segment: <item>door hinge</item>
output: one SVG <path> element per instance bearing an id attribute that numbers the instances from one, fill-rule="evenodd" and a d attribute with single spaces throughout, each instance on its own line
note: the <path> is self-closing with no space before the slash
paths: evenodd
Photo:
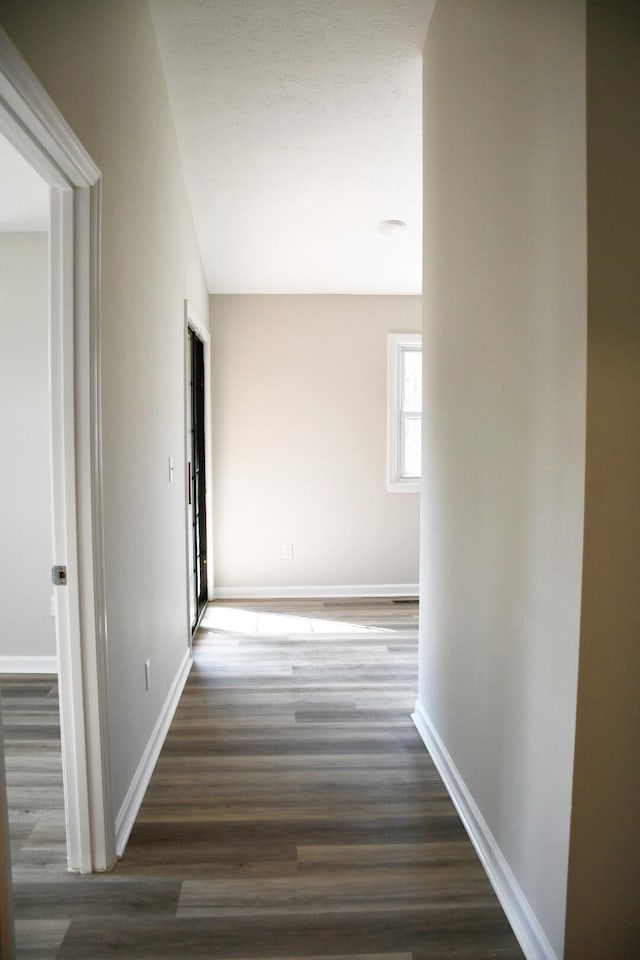
<path id="1" fill-rule="evenodd" d="M 52 581 L 54 585 L 67 585 L 67 570 L 66 566 L 62 565 L 52 567 Z"/>

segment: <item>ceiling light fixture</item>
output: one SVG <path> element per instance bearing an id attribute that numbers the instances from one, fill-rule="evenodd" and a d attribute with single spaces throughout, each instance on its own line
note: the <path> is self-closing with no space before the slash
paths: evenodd
<path id="1" fill-rule="evenodd" d="M 406 230 L 407 225 L 404 221 L 397 219 L 391 219 L 382 221 L 378 224 L 378 228 L 382 234 L 391 236 L 400 234 Z"/>

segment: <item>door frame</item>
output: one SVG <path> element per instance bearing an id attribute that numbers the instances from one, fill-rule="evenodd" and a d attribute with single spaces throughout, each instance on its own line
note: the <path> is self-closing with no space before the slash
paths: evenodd
<path id="1" fill-rule="evenodd" d="M 185 432 L 185 523 L 187 567 L 187 612 L 188 634 L 191 639 L 190 590 L 189 578 L 191 559 L 189 549 L 189 512 L 188 507 L 189 485 L 188 469 L 189 453 L 188 394 L 189 388 L 188 361 L 189 337 L 190 329 L 204 344 L 205 408 L 205 498 L 207 545 L 207 597 L 209 601 L 214 599 L 213 515 L 212 502 L 212 413 L 211 374 L 211 340 L 209 331 L 202 323 L 189 301 L 185 299 L 184 304 L 184 373 L 185 395 L 184 410 Z"/>
<path id="2" fill-rule="evenodd" d="M 50 186 L 49 281 L 50 401 L 53 534 L 53 563 L 67 566 L 67 586 L 56 586 L 56 628 L 68 866 L 71 871 L 85 873 L 109 869 L 116 860 L 115 833 L 110 786 L 106 646 L 107 632 L 104 573 L 100 356 L 100 271 L 101 173 L 4 31 L 0 27 L 0 131 Z"/>

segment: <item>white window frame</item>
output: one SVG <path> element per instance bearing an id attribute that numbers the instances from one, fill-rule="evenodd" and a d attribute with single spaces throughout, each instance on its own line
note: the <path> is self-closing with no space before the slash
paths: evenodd
<path id="1" fill-rule="evenodd" d="M 387 488 L 388 492 L 420 493 L 421 478 L 408 478 L 402 476 L 402 421 L 404 416 L 402 408 L 402 373 L 404 353 L 410 351 L 422 351 L 422 335 L 414 333 L 388 335 L 388 420 L 387 443 Z"/>

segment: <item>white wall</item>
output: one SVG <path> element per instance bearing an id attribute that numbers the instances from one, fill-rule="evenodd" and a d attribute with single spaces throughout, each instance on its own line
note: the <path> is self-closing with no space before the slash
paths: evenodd
<path id="1" fill-rule="evenodd" d="M 48 233 L 0 233 L 0 447 L 2 454 L 0 483 L 0 657 L 56 657 L 55 623 L 50 610 L 52 550 L 50 487 L 48 323 Z"/>
<path id="2" fill-rule="evenodd" d="M 37 0 L 3 3 L 2 24 L 103 173 L 102 295 L 102 360 L 104 455 L 104 501 L 112 785 L 115 810 L 119 810 L 188 645 L 184 481 L 184 353 L 183 298 L 191 299 L 202 321 L 207 324 L 208 301 L 185 192 L 167 93 L 147 4 L 118 0 L 100 3 L 72 0 L 44 4 Z M 144 663 L 148 656 L 152 662 L 151 690 L 145 692 Z M 169 484 L 168 457 L 175 461 L 175 483 Z"/>
<path id="3" fill-rule="evenodd" d="M 421 329 L 420 297 L 316 296 L 215 296 L 211 298 L 213 369 L 215 579 L 217 588 L 355 585 L 418 584 L 418 494 L 389 493 L 386 489 L 387 334 Z M 294 560 L 282 560 L 282 545 L 292 543 Z"/>
<path id="4" fill-rule="evenodd" d="M 515 879 L 511 892 L 522 892 L 557 957 L 563 953 L 579 631 L 584 467 L 586 310 L 585 95 L 585 4 L 580 0 L 445 0 L 437 4 L 424 51 L 425 182 L 424 367 L 424 456 L 429 465 L 423 484 L 419 721 L 442 741 Z"/>

